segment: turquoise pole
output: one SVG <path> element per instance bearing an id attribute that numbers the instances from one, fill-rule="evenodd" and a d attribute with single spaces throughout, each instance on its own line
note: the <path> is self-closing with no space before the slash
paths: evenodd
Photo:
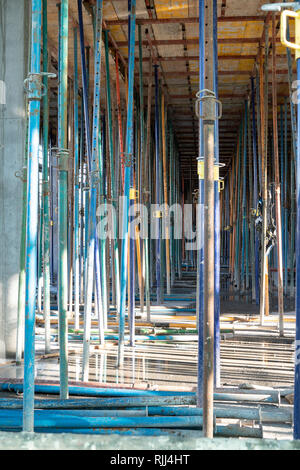
<path id="1" fill-rule="evenodd" d="M 33 432 L 34 428 L 34 393 L 35 359 L 35 322 L 37 271 L 38 216 L 38 180 L 39 136 L 40 116 L 41 84 L 40 66 L 41 52 L 41 39 L 42 9 L 41 0 L 32 0 L 32 16 L 31 20 L 32 24 L 31 35 L 31 57 L 30 74 L 26 82 L 29 104 L 29 131 L 28 135 L 29 139 L 29 146 L 27 176 L 27 189 L 26 250 L 26 278 L 25 301 L 25 341 L 24 364 L 24 384 L 23 407 L 23 431 L 29 432 Z"/>

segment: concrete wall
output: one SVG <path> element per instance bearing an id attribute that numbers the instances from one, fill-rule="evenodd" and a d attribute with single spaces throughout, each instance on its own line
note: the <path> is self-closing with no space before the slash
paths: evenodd
<path id="1" fill-rule="evenodd" d="M 25 133 L 25 116 L 23 82 L 28 70 L 28 50 L 29 0 L 0 0 L 0 80 L 5 83 L 6 93 L 6 100 L 0 98 L 0 357 L 15 355 L 16 347 L 16 338 L 19 264 L 22 210 L 22 181 L 15 177 L 15 172 L 23 168 Z"/>

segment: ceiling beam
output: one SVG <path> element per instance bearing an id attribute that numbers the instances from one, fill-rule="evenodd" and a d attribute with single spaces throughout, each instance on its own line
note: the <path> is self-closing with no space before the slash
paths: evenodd
<path id="1" fill-rule="evenodd" d="M 153 46 L 158 46 L 179 45 L 184 45 L 186 43 L 190 45 L 199 45 L 199 41 L 198 37 L 193 39 L 189 39 L 185 40 L 181 39 L 176 39 L 158 40 L 152 41 Z M 231 38 L 218 38 L 218 44 L 259 44 L 261 38 L 256 37 L 250 38 L 233 37 Z M 128 41 L 120 41 L 116 43 L 118 47 L 128 48 Z M 281 43 L 281 38 L 276 38 L 276 43 Z M 147 41 L 143 41 L 142 44 L 147 47 Z M 296 39 L 291 38 L 292 43 Z M 136 45 L 138 45 L 138 41 L 136 41 Z"/>
<path id="2" fill-rule="evenodd" d="M 184 71 L 177 72 L 179 71 L 176 72 L 164 72 L 164 76 L 166 77 L 173 78 L 179 78 L 183 77 L 194 76 L 198 77 L 200 72 L 196 71 L 188 71 L 190 72 Z M 219 70 L 218 73 L 219 76 L 229 76 L 236 75 L 245 76 L 249 76 L 252 74 L 252 70 Z M 276 70 L 276 75 L 286 75 L 288 74 L 288 70 L 284 69 L 280 69 Z M 143 76 L 145 78 L 149 77 L 149 73 L 144 73 Z M 140 72 L 136 72 L 135 75 L 138 76 Z M 160 73 L 159 71 L 159 75 L 160 77 Z"/>
<path id="3" fill-rule="evenodd" d="M 222 61 L 223 60 L 253 60 L 257 59 L 255 54 L 251 55 L 226 54 L 224 55 L 218 55 L 218 59 Z M 188 60 L 191 61 L 199 61 L 199 56 L 186 56 L 188 57 L 180 56 L 168 56 L 166 57 L 159 57 L 160 61 L 165 62 L 171 61 L 179 62 Z M 279 54 L 278 53 L 277 58 L 286 58 L 286 54 Z M 150 58 L 148 57 L 143 57 L 143 62 L 149 62 Z"/>
<path id="4" fill-rule="evenodd" d="M 172 18 L 136 18 L 136 25 L 145 25 L 168 24 L 199 24 L 199 17 L 187 17 L 183 18 L 181 17 L 177 18 L 176 17 Z M 265 16 L 260 15 L 256 16 L 252 15 L 253 16 L 222 16 L 218 18 L 218 22 L 222 23 L 251 22 L 264 22 Z M 106 20 L 107 26 L 128 25 L 128 19 L 115 19 L 113 20 Z"/>

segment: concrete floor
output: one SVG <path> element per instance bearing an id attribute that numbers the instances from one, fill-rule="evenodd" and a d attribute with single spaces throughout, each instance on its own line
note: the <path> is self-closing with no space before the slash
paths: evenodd
<path id="1" fill-rule="evenodd" d="M 271 314 L 266 320 L 264 326 L 260 326 L 257 314 L 257 307 L 245 302 L 225 299 L 222 303 L 221 334 L 221 384 L 223 391 L 227 388 L 249 387 L 283 389 L 293 388 L 294 360 L 294 347 L 293 340 L 295 329 L 295 314 L 291 312 L 285 315 L 285 338 L 279 338 L 277 329 L 278 319 L 276 314 Z M 117 345 L 116 341 L 108 341 L 104 348 L 94 341 L 91 348 L 89 381 L 101 384 L 124 384 L 131 386 L 158 387 L 162 389 L 167 386 L 175 389 L 196 390 L 197 380 L 197 341 L 179 342 L 137 341 L 135 348 L 126 346 L 124 368 L 116 369 Z M 52 324 L 53 338 L 52 345 L 53 357 L 47 358 L 43 356 L 44 343 L 42 322 L 38 321 L 37 326 L 36 350 L 37 354 L 36 371 L 36 380 L 59 381 L 59 365 L 57 335 L 57 325 Z M 162 325 L 181 324 L 195 329 L 195 313 L 179 311 L 174 314 L 157 312 L 163 307 L 152 306 L 151 311 L 151 323 L 158 333 Z M 165 309 L 175 305 L 182 309 L 193 306 L 194 282 L 183 281 L 179 287 L 175 288 L 164 305 Z M 82 341 L 69 341 L 69 380 L 79 382 L 81 377 Z M 271 439 L 292 439 L 292 424 L 263 424 L 263 437 Z M 0 378 L 19 379 L 23 378 L 23 366 L 17 366 L 13 362 L 0 364 Z M 291 409 L 291 405 L 283 397 L 281 407 Z M 258 407 L 259 403 L 254 403 L 250 406 Z M 228 420 L 224 423 L 236 423 Z M 177 301 L 179 297 L 186 300 Z M 267 405 L 271 408 L 278 405 Z"/>

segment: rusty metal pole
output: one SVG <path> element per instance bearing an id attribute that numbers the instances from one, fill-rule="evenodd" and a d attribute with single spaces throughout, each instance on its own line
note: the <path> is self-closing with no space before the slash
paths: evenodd
<path id="1" fill-rule="evenodd" d="M 283 294 L 283 269 L 282 246 L 282 230 L 281 207 L 281 191 L 279 171 L 278 135 L 277 110 L 277 93 L 276 70 L 276 22 L 275 15 L 273 12 L 272 19 L 272 83 L 273 131 L 274 157 L 275 169 L 275 196 L 276 218 L 277 249 L 278 269 L 278 303 L 279 325 L 279 335 L 284 336 L 284 321 L 283 317 L 284 313 Z"/>
<path id="2" fill-rule="evenodd" d="M 213 36 L 213 22 L 214 4 L 209 0 L 205 0 L 205 88 L 212 97 L 203 100 L 203 117 L 204 157 L 204 266 L 204 353 L 203 376 L 203 426 L 204 436 L 208 438 L 213 438 L 214 421 L 213 414 L 214 370 L 214 263 L 214 205 L 215 201 L 214 188 L 214 155 L 215 133 L 214 134 L 215 122 L 213 117 L 216 113 L 216 105 L 213 91 L 214 87 Z"/>

